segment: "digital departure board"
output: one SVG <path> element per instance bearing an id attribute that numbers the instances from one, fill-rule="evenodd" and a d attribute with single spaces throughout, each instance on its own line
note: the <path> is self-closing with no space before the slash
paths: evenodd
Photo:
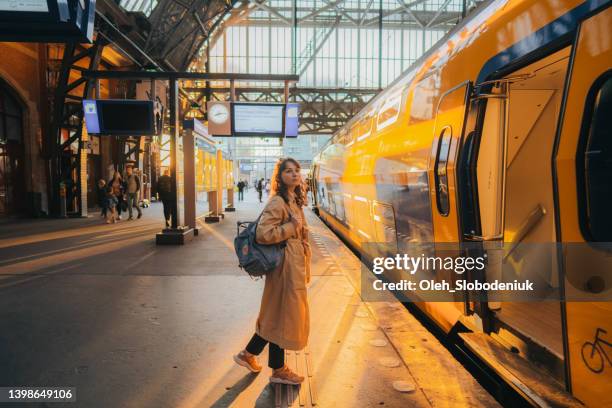
<path id="1" fill-rule="evenodd" d="M 40 12 L 45 13 L 49 12 L 49 8 L 46 0 L 0 0 L 0 11 L 30 12 Z"/>
<path id="2" fill-rule="evenodd" d="M 7 42 L 92 42 L 93 38 L 96 0 L 0 0 L 0 42 Z"/>
<path id="3" fill-rule="evenodd" d="M 144 100 L 125 100 L 102 99 L 98 100 L 83 100 L 84 115 L 87 132 L 93 134 L 127 136 L 152 135 L 156 133 L 154 115 L 154 107 L 152 101 Z"/>
<path id="4" fill-rule="evenodd" d="M 236 136 L 282 136 L 283 132 L 285 104 L 266 104 L 232 103 L 232 111 L 233 133 Z"/>

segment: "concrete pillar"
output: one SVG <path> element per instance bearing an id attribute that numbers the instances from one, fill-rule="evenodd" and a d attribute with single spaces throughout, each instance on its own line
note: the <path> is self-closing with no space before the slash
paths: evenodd
<path id="1" fill-rule="evenodd" d="M 222 150 L 218 149 L 216 153 L 217 161 L 216 160 L 217 170 L 217 190 L 218 198 L 217 196 L 218 210 L 218 215 L 222 214 L 223 202 L 223 179 L 225 175 Z"/>
<path id="2" fill-rule="evenodd" d="M 191 228 L 193 227 L 197 236 L 196 209 L 196 196 L 195 173 L 195 138 L 193 130 L 188 129 L 184 131 L 183 142 L 184 162 L 184 224 Z"/>

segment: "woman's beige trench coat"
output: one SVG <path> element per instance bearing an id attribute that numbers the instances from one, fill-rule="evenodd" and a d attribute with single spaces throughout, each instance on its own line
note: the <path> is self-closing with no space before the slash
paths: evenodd
<path id="1" fill-rule="evenodd" d="M 263 244 L 273 244 L 287 240 L 282 263 L 278 268 L 266 276 L 264 290 L 256 330 L 258 335 L 268 341 L 274 343 L 283 349 L 300 350 L 306 346 L 308 339 L 310 321 L 306 285 L 310 280 L 310 261 L 311 253 L 308 241 L 308 231 L 304 216 L 303 211 L 292 199 L 288 206 L 280 196 L 272 196 L 266 205 L 256 231 L 257 242 Z M 291 211 L 291 217 L 302 217 L 304 229 L 297 231 L 289 216 L 289 207 Z"/>

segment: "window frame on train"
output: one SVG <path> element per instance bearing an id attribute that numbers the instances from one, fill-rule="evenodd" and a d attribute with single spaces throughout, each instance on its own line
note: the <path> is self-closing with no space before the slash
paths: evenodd
<path id="1" fill-rule="evenodd" d="M 578 200 L 580 229 L 585 240 L 593 242 L 612 242 L 612 213 L 607 209 L 612 201 L 612 190 L 608 189 L 601 193 L 601 184 L 609 184 L 609 179 L 603 174 L 599 176 L 605 183 L 600 182 L 594 185 L 595 169 L 589 168 L 589 164 L 593 161 L 593 156 L 602 150 L 592 150 L 598 145 L 603 145 L 605 154 L 605 133 L 610 130 L 606 126 L 606 118 L 612 115 L 612 111 L 601 111 L 602 104 L 608 107 L 612 106 L 612 69 L 597 78 L 593 83 L 587 95 L 583 117 L 579 145 L 576 158 L 576 172 L 579 197 L 583 198 Z M 612 143 L 608 140 L 608 161 L 612 155 Z M 601 161 L 606 161 L 604 157 Z M 606 93 L 602 95 L 605 89 Z"/>

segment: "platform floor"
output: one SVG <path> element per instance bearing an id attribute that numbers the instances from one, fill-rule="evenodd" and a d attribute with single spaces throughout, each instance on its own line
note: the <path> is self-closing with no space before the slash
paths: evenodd
<path id="1" fill-rule="evenodd" d="M 262 208 L 252 190 L 220 224 L 201 224 L 200 237 L 182 247 L 157 247 L 154 236 L 162 227 L 161 207 L 157 204 L 147 209 L 142 219 L 106 225 L 95 215 L 85 219 L 23 221 L 0 224 L 0 386 L 76 386 L 78 403 L 64 405 L 72 407 L 274 407 L 278 406 L 357 407 L 434 407 L 497 406 L 496 402 L 435 338 L 396 301 L 363 303 L 357 292 L 359 260 L 308 210 L 307 215 L 312 229 L 313 279 L 309 292 L 311 311 L 311 337 L 307 350 L 288 353 L 288 363 L 309 378 L 302 387 L 273 387 L 268 383 L 269 368 L 256 376 L 233 364 L 232 354 L 243 348 L 253 332 L 264 282 L 254 281 L 237 267 L 232 243 L 237 220 L 253 220 Z M 396 381 L 415 390 L 401 393 L 392 387 Z M 266 349 L 259 360 L 266 364 Z"/>

